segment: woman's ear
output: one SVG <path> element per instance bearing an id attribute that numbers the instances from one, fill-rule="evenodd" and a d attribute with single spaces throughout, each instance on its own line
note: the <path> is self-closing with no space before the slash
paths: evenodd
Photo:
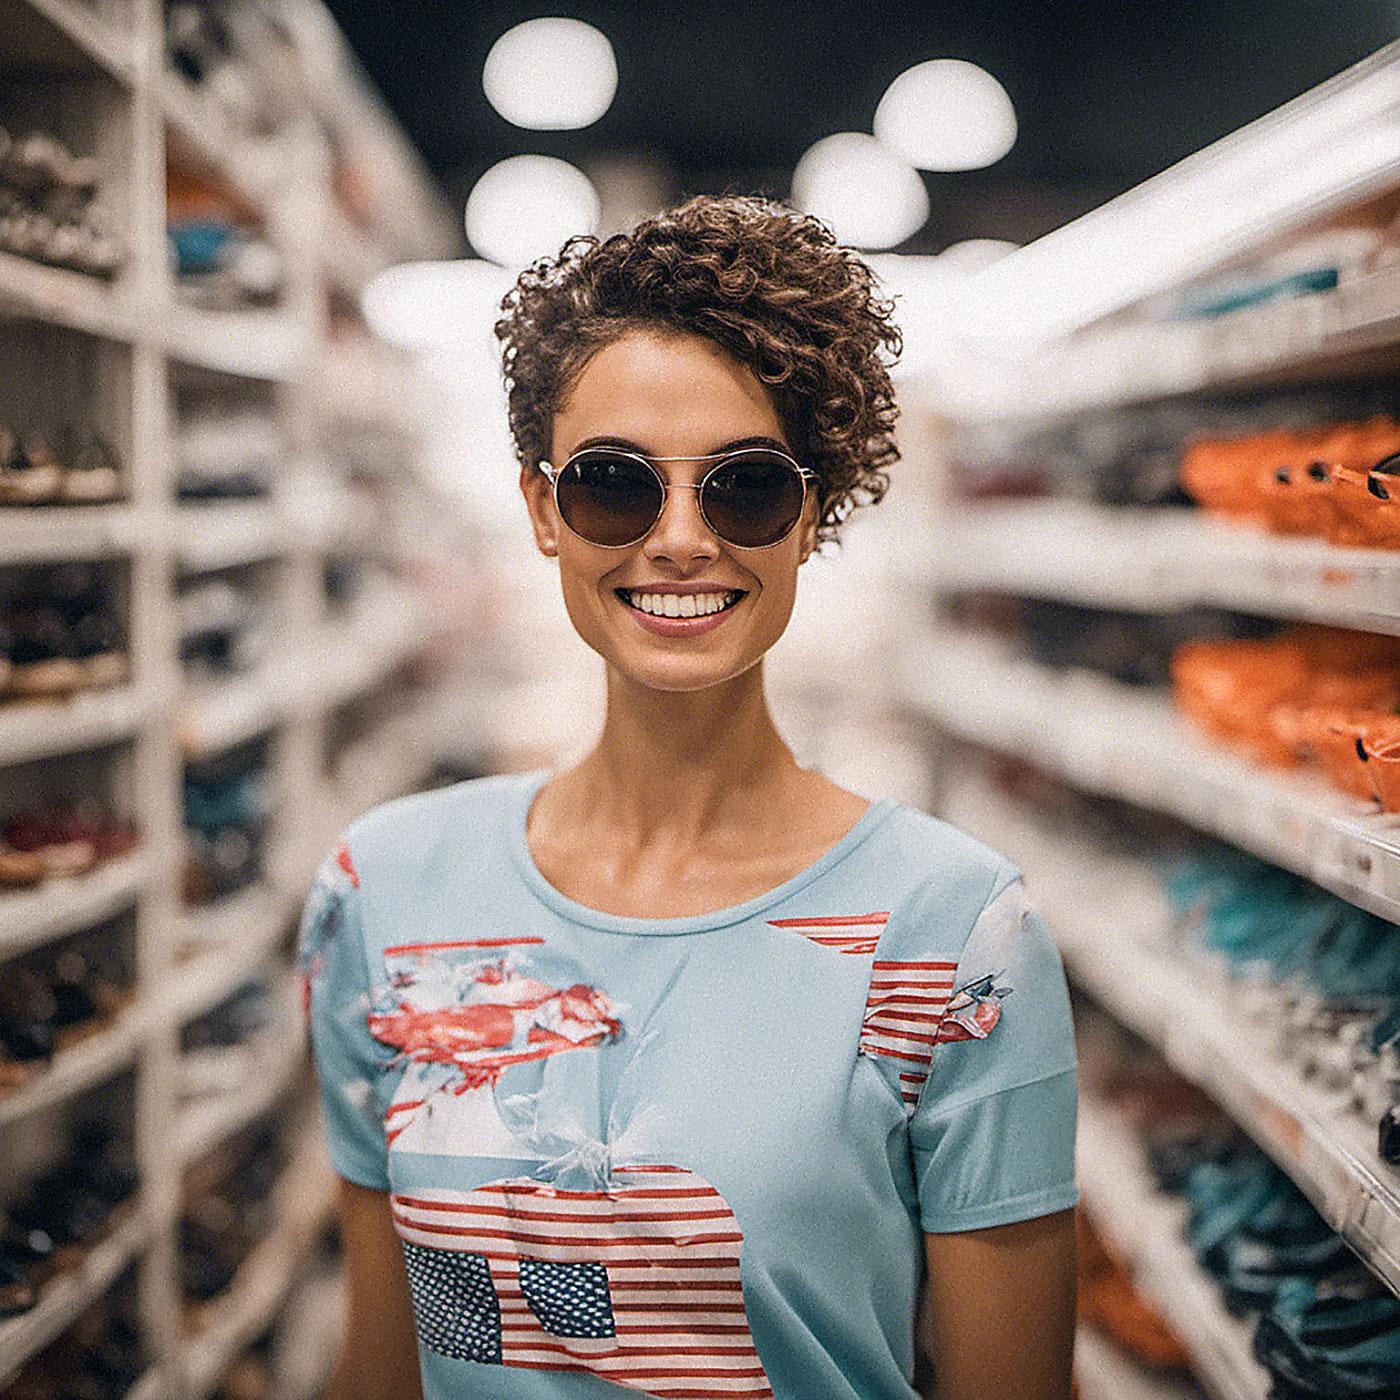
<path id="1" fill-rule="evenodd" d="M 548 479 L 543 472 L 536 467 L 527 466 L 522 468 L 520 476 L 520 488 L 525 499 L 537 545 L 541 552 L 547 556 L 557 555 L 557 524 L 552 492 Z"/>
<path id="2" fill-rule="evenodd" d="M 804 564 L 816 548 L 818 527 L 820 522 L 821 505 L 816 493 L 812 491 L 809 495 L 800 530 L 802 542 L 799 565 Z"/>

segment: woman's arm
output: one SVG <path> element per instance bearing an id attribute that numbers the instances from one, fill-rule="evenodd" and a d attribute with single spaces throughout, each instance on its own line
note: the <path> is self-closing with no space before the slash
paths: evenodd
<path id="1" fill-rule="evenodd" d="M 932 1335 L 925 1339 L 936 1365 L 936 1400 L 1067 1400 L 1071 1393 L 1071 1373 L 1076 1306 L 1075 1212 L 1067 1210 L 1034 1219 L 985 1229 L 924 1235 Z"/>
<path id="2" fill-rule="evenodd" d="M 324 1400 L 421 1400 L 420 1371 L 413 1316 L 402 1248 L 392 1224 L 387 1192 L 362 1187 L 341 1178 L 338 1211 L 347 1288 L 345 1321 L 341 1347 Z"/>

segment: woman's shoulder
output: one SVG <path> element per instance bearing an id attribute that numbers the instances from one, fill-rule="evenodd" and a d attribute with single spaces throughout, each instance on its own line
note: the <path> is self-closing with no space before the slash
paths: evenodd
<path id="1" fill-rule="evenodd" d="M 502 839 L 506 817 L 532 773 L 511 773 L 484 775 L 388 799 L 360 812 L 343 828 L 342 837 L 358 863 L 387 858 L 400 865 L 437 848 L 443 841 L 483 843 Z"/>
<path id="2" fill-rule="evenodd" d="M 887 818 L 880 826 L 870 855 L 888 868 L 902 872 L 910 898 L 946 902 L 952 898 L 976 900 L 979 907 L 1020 877 L 1020 869 L 1002 852 L 950 822 L 916 806 L 894 799 Z"/>

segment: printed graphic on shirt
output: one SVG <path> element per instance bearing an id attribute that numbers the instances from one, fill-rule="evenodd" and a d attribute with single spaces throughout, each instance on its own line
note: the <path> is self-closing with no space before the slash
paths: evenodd
<path id="1" fill-rule="evenodd" d="M 506 1068 L 612 1042 L 622 1034 L 622 1023 L 607 994 L 573 975 L 579 970 L 556 956 L 537 955 L 538 966 L 522 959 L 520 950 L 544 948 L 540 938 L 485 938 L 446 942 L 397 945 L 384 951 L 388 983 L 376 991 L 366 1020 L 371 1035 L 398 1052 L 388 1068 L 403 1070 L 396 1096 L 385 1114 L 387 1141 L 401 1150 L 469 1155 L 520 1155 L 518 1143 L 499 1115 L 494 1091 Z"/>
<path id="2" fill-rule="evenodd" d="M 999 984 L 997 979 L 1006 975 L 1004 968 L 1001 972 L 990 974 L 965 985 L 949 1002 L 938 1030 L 938 1043 L 985 1039 L 999 1021 L 1001 1012 L 1001 1001 L 1013 991 L 1010 986 Z"/>
<path id="3" fill-rule="evenodd" d="M 323 858 L 315 874 L 309 894 L 304 930 L 300 937 L 299 966 L 302 1013 L 310 1017 L 311 982 L 322 974 L 326 949 L 342 923 L 342 901 L 350 888 L 359 888 L 360 882 L 347 842 L 342 838 L 334 850 Z"/>
<path id="4" fill-rule="evenodd" d="M 888 919 L 888 911 L 878 911 L 865 914 L 849 916 L 823 916 L 800 918 L 786 918 L 767 921 L 771 927 L 789 929 L 818 945 L 848 955 L 870 955 L 874 953 Z"/>
<path id="5" fill-rule="evenodd" d="M 420 1340 L 427 1349 L 464 1360 L 528 1369 L 582 1371 L 657 1397 L 773 1397 L 773 1392 L 749 1331 L 738 1262 L 743 1233 L 722 1194 L 698 1174 L 670 1165 L 614 1166 L 607 1190 L 566 1191 L 530 1178 L 508 1178 L 464 1192 L 436 1188 L 392 1195 L 393 1219 L 404 1249 Z"/>
<path id="6" fill-rule="evenodd" d="M 1001 1000 L 1011 993 L 1010 987 L 996 984 L 1001 973 L 981 977 L 953 991 L 957 963 L 946 961 L 875 960 L 872 973 L 858 1051 L 899 1061 L 898 1077 L 901 1097 L 911 1115 L 930 1071 L 934 1048 L 938 1043 L 985 1038 L 999 1021 Z"/>

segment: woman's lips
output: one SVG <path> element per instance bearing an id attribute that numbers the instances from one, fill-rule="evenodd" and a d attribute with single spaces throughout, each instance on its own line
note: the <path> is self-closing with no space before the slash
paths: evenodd
<path id="1" fill-rule="evenodd" d="M 745 600 L 747 593 L 743 593 L 737 601 L 729 607 L 712 614 L 690 618 L 655 616 L 633 607 L 615 593 L 620 605 L 645 629 L 658 635 L 672 637 L 687 637 L 710 631 L 722 624 Z"/>

